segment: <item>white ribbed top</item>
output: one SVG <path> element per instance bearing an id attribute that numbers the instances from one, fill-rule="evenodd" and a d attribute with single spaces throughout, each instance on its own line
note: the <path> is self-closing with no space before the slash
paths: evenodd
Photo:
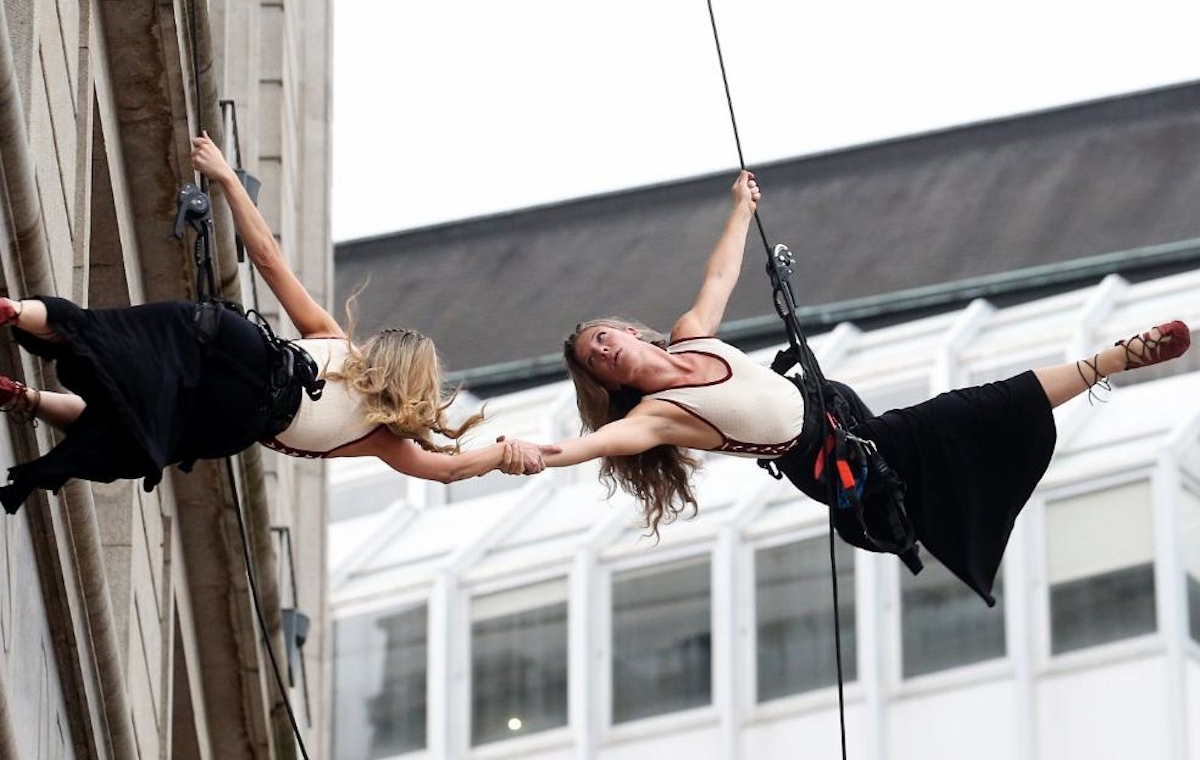
<path id="1" fill-rule="evenodd" d="M 670 345 L 667 350 L 671 354 L 698 353 L 716 357 L 726 365 L 728 372 L 724 379 L 708 383 L 680 386 L 645 395 L 643 399 L 660 400 L 672 403 L 706 422 L 723 436 L 724 443 L 716 450 L 738 456 L 750 457 L 779 456 L 795 444 L 802 430 L 804 418 L 803 396 L 791 381 L 749 358 L 746 354 L 716 338 L 703 337 L 684 340 Z"/>
<path id="2" fill-rule="evenodd" d="M 377 425 L 366 422 L 356 393 L 351 392 L 341 380 L 327 379 L 321 398 L 314 401 L 304 394 L 298 411 L 290 426 L 276 437 L 276 442 L 295 454 L 312 456 L 324 454 L 364 437 L 373 431 Z M 325 378 L 327 374 L 341 369 L 349 350 L 347 341 L 342 338 L 302 339 L 293 342 L 311 355 L 320 371 L 320 377 Z"/>

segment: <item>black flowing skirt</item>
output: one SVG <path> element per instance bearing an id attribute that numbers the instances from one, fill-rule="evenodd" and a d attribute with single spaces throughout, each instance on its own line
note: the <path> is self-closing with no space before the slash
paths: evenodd
<path id="1" fill-rule="evenodd" d="M 196 304 L 182 301 L 160 302 L 126 308 L 88 310 L 61 298 L 41 297 L 48 310 L 49 327 L 60 340 L 49 340 L 14 327 L 15 340 L 28 352 L 54 362 L 61 384 L 84 399 L 87 408 L 64 432 L 64 437 L 48 454 L 9 469 L 9 484 L 0 489 L 0 504 L 13 513 L 36 487 L 56 492 L 70 477 L 100 482 L 142 478 L 147 492 L 157 485 L 166 466 L 181 463 L 186 470 L 197 459 L 234 455 L 264 437 L 267 421 L 266 403 L 270 357 L 264 335 L 240 314 L 221 308 L 215 338 L 206 347 L 197 339 Z"/>
<path id="2" fill-rule="evenodd" d="M 1017 517 L 1048 467 L 1056 442 L 1056 429 L 1051 406 L 1034 372 L 1026 372 L 1006 380 L 947 392 L 920 404 L 886 412 L 863 422 L 851 432 L 874 442 L 885 459 L 906 484 L 905 505 L 919 542 L 951 571 L 992 606 L 994 579 Z M 813 454 L 782 456 L 776 463 L 792 482 L 808 494 L 825 502 L 812 480 Z"/>

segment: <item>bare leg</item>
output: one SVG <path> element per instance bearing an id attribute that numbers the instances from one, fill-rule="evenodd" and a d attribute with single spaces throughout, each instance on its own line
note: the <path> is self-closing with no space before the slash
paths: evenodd
<path id="1" fill-rule="evenodd" d="M 1152 329 L 1144 335 L 1149 336 L 1149 342 L 1138 336 L 1124 342 L 1129 344 L 1129 351 L 1123 344 L 1104 349 L 1089 359 L 1082 359 L 1075 362 L 1034 370 L 1052 406 L 1056 407 L 1096 385 L 1104 383 L 1107 377 L 1131 369 L 1156 363 L 1166 359 L 1157 357 L 1173 358 L 1185 351 L 1190 341 L 1186 326 L 1181 331 L 1163 330 L 1176 323 L 1169 323 Z"/>
<path id="2" fill-rule="evenodd" d="M 79 396 L 74 394 L 40 390 L 31 391 L 40 398 L 35 411 L 35 417 L 61 430 L 76 421 L 86 407 L 84 400 Z"/>
<path id="3" fill-rule="evenodd" d="M 16 301 L 6 298 L 0 298 L 0 324 L 7 326 L 16 326 L 39 337 L 49 340 L 60 340 L 59 336 L 48 327 L 48 315 L 46 307 L 42 301 L 34 299 Z"/>
<path id="4" fill-rule="evenodd" d="M 8 377 L 0 376 L 0 411 L 11 413 L 19 419 L 40 419 L 61 430 L 77 420 L 87 405 L 82 398 L 74 394 L 49 391 L 31 388 Z M 48 327 L 48 313 L 44 302 L 35 299 L 15 301 L 0 296 L 0 326 L 17 326 L 39 337 L 49 340 L 62 340 Z"/>
<path id="5" fill-rule="evenodd" d="M 86 407 L 86 403 L 79 395 L 30 388 L 8 377 L 0 376 L 0 411 L 11 414 L 20 421 L 29 421 L 35 418 L 44 421 L 57 428 L 64 429 L 76 420 Z"/>

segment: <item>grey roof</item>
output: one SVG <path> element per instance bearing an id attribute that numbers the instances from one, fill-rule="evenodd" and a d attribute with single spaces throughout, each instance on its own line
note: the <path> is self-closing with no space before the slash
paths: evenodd
<path id="1" fill-rule="evenodd" d="M 828 304 L 993 276 L 1040 265 L 1056 265 L 1106 254 L 1200 238 L 1200 81 L 1173 87 L 755 167 L 765 197 L 759 211 L 771 243 L 786 242 L 797 255 L 796 280 L 801 301 Z M 452 371 L 527 360 L 557 351 L 563 336 L 581 319 L 614 314 L 632 317 L 664 330 L 691 303 L 705 260 L 727 217 L 733 170 L 717 175 L 339 244 L 336 248 L 336 295 L 341 301 L 370 275 L 370 288 L 360 297 L 360 333 L 391 324 L 404 324 L 432 335 Z M 742 281 L 727 310 L 726 320 L 762 323 L 772 311 L 762 241 L 752 227 Z M 1101 268 L 1112 272 L 1140 265 L 1133 257 L 1109 256 Z M 1196 246 L 1185 246 L 1185 262 L 1198 263 Z"/>

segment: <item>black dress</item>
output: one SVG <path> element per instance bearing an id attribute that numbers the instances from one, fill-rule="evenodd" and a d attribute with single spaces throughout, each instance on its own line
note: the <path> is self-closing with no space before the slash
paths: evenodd
<path id="1" fill-rule="evenodd" d="M 1051 405 L 1033 371 L 1003 381 L 951 391 L 914 406 L 885 412 L 858 425 L 852 432 L 875 443 L 884 458 L 906 484 L 905 506 L 920 543 L 992 607 L 994 580 L 1015 521 L 1047 469 L 1056 443 L 1056 429 Z M 776 460 L 780 470 L 802 491 L 823 502 L 826 491 L 812 479 L 813 455 L 798 448 Z M 860 537 L 843 535 L 851 543 L 863 547 Z"/>
<path id="2" fill-rule="evenodd" d="M 48 326 L 62 341 L 50 341 L 20 329 L 13 330 L 17 342 L 30 353 L 55 362 L 60 383 L 84 399 L 87 408 L 64 432 L 64 439 L 43 457 L 9 468 L 9 485 L 0 488 L 0 501 L 8 512 L 15 512 L 35 487 L 56 491 L 71 477 L 100 482 L 142 478 L 147 492 L 161 480 L 163 467 L 177 463 L 188 469 L 196 459 L 225 457 L 241 451 L 266 435 L 269 352 L 263 333 L 238 313 L 221 308 L 214 339 L 205 346 L 198 339 L 195 304 L 181 301 L 161 302 L 119 309 L 87 310 L 61 298 L 41 297 L 48 310 Z"/>

